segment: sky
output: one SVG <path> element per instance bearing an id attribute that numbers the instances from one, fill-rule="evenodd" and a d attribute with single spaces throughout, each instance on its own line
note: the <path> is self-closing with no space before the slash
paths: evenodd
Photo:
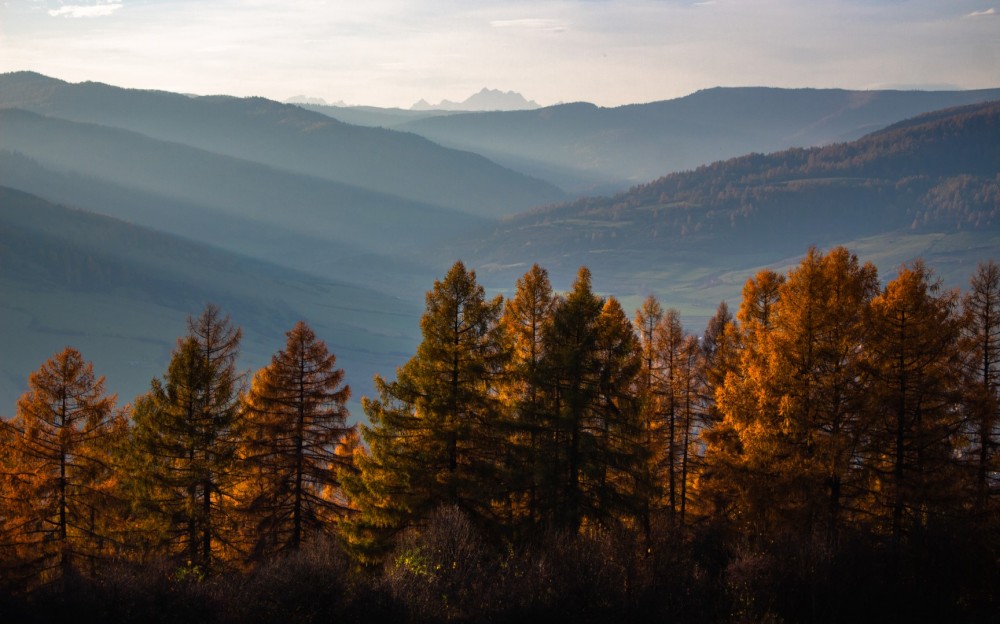
<path id="1" fill-rule="evenodd" d="M 461 101 L 483 88 L 515 91 L 543 105 L 580 100 L 610 106 L 671 99 L 716 86 L 832 87 L 854 89 L 967 89 L 1000 87 L 1000 0 L 247 0 L 0 0 L 0 72 L 30 70 L 71 82 L 96 81 L 124 87 L 158 89 L 185 93 L 267 97 L 278 100 L 303 95 L 347 104 L 408 108 L 420 99 Z"/>

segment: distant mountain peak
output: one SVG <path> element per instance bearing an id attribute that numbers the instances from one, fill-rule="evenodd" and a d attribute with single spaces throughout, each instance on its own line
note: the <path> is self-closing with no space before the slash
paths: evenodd
<path id="1" fill-rule="evenodd" d="M 461 102 L 454 102 L 446 99 L 435 105 L 429 103 L 423 99 L 412 105 L 410 110 L 441 110 L 464 111 L 500 111 L 537 109 L 541 106 L 532 100 L 527 100 L 522 94 L 512 91 L 503 92 L 503 91 L 485 87 Z"/>
<path id="2" fill-rule="evenodd" d="M 327 106 L 348 106 L 344 101 L 340 100 L 334 103 L 331 103 L 320 97 L 316 97 L 304 95 L 298 95 L 285 99 L 283 103 L 292 104 L 301 104 Z"/>

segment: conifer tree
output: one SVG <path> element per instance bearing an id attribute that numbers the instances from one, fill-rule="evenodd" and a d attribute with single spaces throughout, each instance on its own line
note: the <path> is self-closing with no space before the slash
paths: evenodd
<path id="1" fill-rule="evenodd" d="M 592 293 L 590 271 L 582 266 L 571 290 L 556 308 L 543 338 L 544 350 L 542 369 L 546 384 L 545 393 L 546 409 L 551 418 L 549 450 L 544 457 L 548 464 L 541 508 L 546 524 L 572 531 L 578 530 L 584 523 L 611 524 L 628 517 L 636 518 L 641 515 L 641 492 L 647 487 L 642 478 L 643 453 L 641 415 L 635 396 L 636 379 L 641 371 L 641 350 L 631 324 L 616 300 L 606 301 Z M 627 447 L 634 451 L 626 458 L 622 451 Z"/>
<path id="2" fill-rule="evenodd" d="M 352 456 L 340 450 L 354 429 L 346 424 L 348 413 L 345 405 L 351 389 L 343 384 L 344 371 L 335 367 L 336 358 L 306 323 L 300 321 L 288 332 L 286 347 L 274 355 L 270 364 L 256 373 L 245 401 L 244 416 L 240 425 L 240 460 L 244 464 L 242 506 L 249 520 L 253 557 L 258 558 L 299 549 L 305 540 L 322 535 L 331 535 L 340 519 L 348 511 L 340 487 L 340 476 L 352 468 Z"/>
<path id="3" fill-rule="evenodd" d="M 509 356 L 502 384 L 511 453 L 507 456 L 505 480 L 509 487 L 510 523 L 526 523 L 530 530 L 538 524 L 540 492 L 545 476 L 545 443 L 551 434 L 550 423 L 544 411 L 544 397 L 541 365 L 544 355 L 543 337 L 558 299 L 553 293 L 547 271 L 536 264 L 517 281 L 515 294 L 506 301 L 501 321 L 503 336 L 507 343 Z"/>
<path id="4" fill-rule="evenodd" d="M 17 401 L 17 413 L 11 421 L 0 421 L 4 454 L 0 511 L 0 546 L 5 552 L 2 577 L 8 582 L 20 582 L 29 586 L 88 570 L 94 559 L 111 551 L 112 501 L 110 495 L 113 473 L 109 452 L 109 443 L 125 429 L 125 421 L 115 407 L 116 397 L 104 394 L 104 377 L 94 377 L 92 364 L 85 361 L 77 350 L 67 346 L 29 376 L 29 390 Z"/>
<path id="5" fill-rule="evenodd" d="M 682 472 L 686 473 L 687 449 L 685 444 L 690 441 L 690 427 L 695 406 L 695 380 L 686 376 L 695 374 L 695 361 L 689 361 L 684 351 L 686 338 L 681 323 L 679 311 L 672 308 L 664 312 L 655 299 L 649 297 L 638 312 L 635 321 L 639 334 L 642 353 L 642 374 L 640 378 L 640 397 L 645 396 L 643 400 L 646 431 L 646 448 L 650 458 L 649 477 L 654 489 L 653 508 L 665 510 L 669 521 L 673 524 L 682 505 L 681 490 L 686 494 L 686 486 L 681 482 Z"/>
<path id="6" fill-rule="evenodd" d="M 780 291 L 768 360 L 773 373 L 784 447 L 779 451 L 785 460 L 779 463 L 779 480 L 791 477 L 784 485 L 789 492 L 798 489 L 790 504 L 798 506 L 801 528 L 814 522 L 824 527 L 826 540 L 832 541 L 837 539 L 845 504 L 859 494 L 858 446 L 867 436 L 869 423 L 863 412 L 863 399 L 867 391 L 863 355 L 866 340 L 868 308 L 877 291 L 877 270 L 869 263 L 863 265 L 846 248 L 838 247 L 824 254 L 811 247 L 802 262 L 790 272 Z"/>
<path id="7" fill-rule="evenodd" d="M 685 527 L 689 498 L 689 484 L 694 476 L 699 456 L 694 449 L 698 439 L 696 428 L 700 426 L 700 421 L 705 413 L 705 407 L 703 401 L 704 391 L 701 386 L 702 370 L 704 363 L 704 353 L 696 336 L 688 335 L 682 344 L 678 366 L 681 434 L 679 441 L 681 455 L 680 459 L 678 523 L 681 528 Z"/>
<path id="8" fill-rule="evenodd" d="M 144 547 L 160 552 L 182 556 L 192 565 L 209 572 L 217 560 L 236 557 L 233 535 L 236 526 L 234 492 L 236 485 L 232 468 L 236 450 L 234 431 L 240 415 L 239 400 L 243 375 L 235 370 L 242 331 L 210 303 L 197 319 L 188 318 L 188 335 L 179 340 L 163 380 L 153 379 L 150 391 L 137 399 L 133 412 L 133 427 L 129 451 L 133 480 L 130 485 L 140 513 L 137 519 L 148 532 Z"/>
<path id="9" fill-rule="evenodd" d="M 953 442 L 961 422 L 958 398 L 961 364 L 959 347 L 960 325 L 956 312 L 957 292 L 943 292 L 927 267 L 920 260 L 905 266 L 872 302 L 871 336 L 866 351 L 873 383 L 867 396 L 874 419 L 873 430 L 863 451 L 866 464 L 871 471 L 872 510 L 895 547 L 899 547 L 905 538 L 928 527 L 928 523 L 954 508 L 958 478 L 954 471 Z"/>
<path id="10" fill-rule="evenodd" d="M 608 297 L 603 306 L 598 320 L 597 349 L 599 377 L 599 392 L 594 410 L 595 421 L 592 456 L 584 458 L 590 496 L 597 498 L 596 504 L 590 504 L 592 518 L 605 525 L 623 523 L 630 526 L 644 509 L 652 486 L 646 479 L 644 468 L 650 452 L 643 444 L 643 431 L 641 409 L 636 393 L 641 367 L 641 351 L 631 323 L 617 298 Z"/>
<path id="11" fill-rule="evenodd" d="M 868 306 L 878 287 L 875 267 L 862 264 L 844 248 L 836 248 L 825 255 L 812 247 L 800 264 L 781 280 L 760 280 L 741 310 L 745 329 L 741 377 L 729 376 L 721 393 L 723 410 L 735 429 L 738 456 L 733 459 L 744 475 L 740 497 L 755 522 L 780 523 L 807 538 L 815 527 L 823 526 L 827 540 L 836 540 L 847 495 L 858 494 L 858 445 L 865 437 L 868 424 L 862 410 L 865 391 L 863 354 Z"/>
<path id="12" fill-rule="evenodd" d="M 754 480 L 752 474 L 764 474 L 764 467 L 754 462 L 772 456 L 768 442 L 777 430 L 776 406 L 766 398 L 771 377 L 766 362 L 766 354 L 774 322 L 774 311 L 785 277 L 771 270 L 762 270 L 745 283 L 737 316 L 738 326 L 732 325 L 728 365 L 721 368 L 714 394 L 716 416 L 704 436 L 706 443 L 705 468 L 700 478 L 699 491 L 710 507 L 708 513 L 746 525 L 763 522 L 769 506 L 761 507 L 757 504 L 768 497 L 756 491 L 756 487 L 768 487 L 766 480 Z"/>
<path id="13" fill-rule="evenodd" d="M 682 348 L 684 337 L 679 312 L 669 308 L 656 329 L 656 338 L 657 350 L 661 363 L 662 374 L 657 385 L 657 393 L 660 398 L 661 411 L 658 415 L 658 423 L 662 439 L 660 466 L 655 474 L 665 482 L 666 490 L 665 506 L 669 518 L 673 521 L 678 510 L 679 470 L 680 442 L 683 438 L 680 431 L 679 422 L 681 418 L 682 399 L 681 392 L 685 386 L 681 372 Z"/>
<path id="14" fill-rule="evenodd" d="M 504 367 L 505 352 L 499 324 L 503 301 L 500 296 L 487 301 L 483 288 L 477 283 L 475 273 L 456 261 L 443 280 L 436 281 L 426 297 L 426 310 L 420 322 L 423 338 L 414 357 L 397 370 L 396 381 L 374 378 L 379 399 L 364 398 L 362 404 L 371 425 L 362 425 L 362 434 L 369 450 L 358 455 L 359 478 L 348 480 L 347 489 L 361 512 L 349 529 L 353 542 L 363 553 L 386 543 L 385 537 L 422 519 L 440 505 L 454 505 L 483 522 L 493 524 L 504 445 L 504 429 L 498 425 L 501 409 L 498 396 L 499 377 Z"/>
<path id="15" fill-rule="evenodd" d="M 650 294 L 637 311 L 633 321 L 641 355 L 641 367 L 636 384 L 636 390 L 643 430 L 643 443 L 647 451 L 648 460 L 643 467 L 643 480 L 651 487 L 644 501 L 641 513 L 641 521 L 644 531 L 648 534 L 651 528 L 651 518 L 655 501 L 661 497 L 658 491 L 660 484 L 654 477 L 657 462 L 660 455 L 656 450 L 662 448 L 659 438 L 658 416 L 661 402 L 657 389 L 662 372 L 660 359 L 657 349 L 657 328 L 663 318 L 663 309 L 656 297 Z"/>
<path id="16" fill-rule="evenodd" d="M 967 415 L 967 435 L 970 441 L 970 448 L 967 453 L 974 471 L 973 484 L 973 508 L 978 517 L 986 517 L 993 513 L 995 506 L 993 502 L 1000 488 L 997 477 L 998 471 L 997 449 L 1000 444 L 1000 345 L 1000 266 L 993 260 L 979 264 L 970 281 L 970 288 L 963 300 L 963 344 L 968 382 L 965 392 Z"/>

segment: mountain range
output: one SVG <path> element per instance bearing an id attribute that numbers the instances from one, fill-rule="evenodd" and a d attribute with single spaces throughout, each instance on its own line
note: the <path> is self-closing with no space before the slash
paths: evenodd
<path id="1" fill-rule="evenodd" d="M 463 111 L 497 111 L 528 110 L 541 108 L 536 102 L 527 100 L 522 94 L 511 91 L 506 91 L 484 88 L 461 102 L 454 102 L 446 99 L 435 105 L 430 104 L 422 99 L 411 106 L 411 110 L 423 111 L 428 110 Z"/>
<path id="2" fill-rule="evenodd" d="M 612 196 L 585 198 L 516 215 L 443 247 L 441 262 L 454 255 L 468 259 L 490 282 L 511 283 L 535 261 L 548 268 L 557 281 L 567 283 L 581 264 L 590 267 L 597 285 L 623 296 L 667 291 L 672 304 L 701 319 L 711 314 L 720 299 L 730 299 L 756 267 L 793 264 L 810 244 L 822 248 L 843 244 L 862 251 L 888 274 L 904 262 L 921 255 L 950 286 L 962 286 L 980 260 L 1000 253 L 1000 100 L 930 113 L 893 125 L 851 142 L 743 156 L 672 174 Z"/>
<path id="3" fill-rule="evenodd" d="M 479 155 L 442 147 L 414 134 L 346 124 L 297 106 L 262 99 L 215 96 L 196 97 L 156 91 L 124 89 L 98 83 L 69 83 L 28 72 L 0 75 L 0 108 L 22 109 L 48 117 L 130 131 L 158 141 L 179 144 L 314 177 L 415 202 L 488 216 L 499 216 L 567 197 L 552 185 L 499 166 Z"/>
<path id="4" fill-rule="evenodd" d="M 667 174 L 754 152 L 766 153 L 793 147 L 808 147 L 852 140 L 897 121 L 934 110 L 1000 99 L 1000 88 L 971 91 L 855 91 L 836 89 L 747 88 L 713 88 L 672 100 L 607 108 L 583 102 L 562 104 L 529 111 L 487 112 L 423 116 L 326 107 L 317 110 L 346 122 L 385 127 L 417 134 L 443 145 L 482 154 L 503 165 L 547 181 L 575 195 L 616 192 Z"/>
<path id="5" fill-rule="evenodd" d="M 901 262 L 924 256 L 950 286 L 962 286 L 979 261 L 1000 250 L 1000 137 L 997 133 L 999 90 L 936 92 L 745 89 L 712 89 L 675 100 L 608 109 L 581 102 L 527 111 L 466 113 L 285 104 L 259 98 L 205 97 L 61 81 L 31 72 L 0 75 L 0 345 L 0 414 L 9 413 L 30 372 L 67 343 L 80 348 L 126 402 L 163 371 L 186 318 L 212 300 L 246 331 L 243 367 L 262 367 L 297 319 L 307 320 L 336 355 L 355 391 L 354 417 L 375 373 L 390 377 L 416 346 L 424 294 L 457 258 L 467 262 L 490 292 L 508 293 L 534 261 L 549 270 L 557 290 L 567 288 L 580 264 L 591 268 L 597 290 L 617 295 L 631 310 L 650 292 L 682 312 L 685 325 L 696 331 L 722 299 L 736 306 L 743 281 L 757 269 L 791 267 L 810 245 L 845 244 L 889 274 Z"/>

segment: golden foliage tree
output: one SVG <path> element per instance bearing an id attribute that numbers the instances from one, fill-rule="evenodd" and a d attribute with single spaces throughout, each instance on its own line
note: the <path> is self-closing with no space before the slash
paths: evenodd
<path id="1" fill-rule="evenodd" d="M 240 457 L 243 465 L 242 508 L 248 519 L 252 555 L 259 559 L 283 552 L 298 550 L 305 540 L 334 533 L 339 519 L 349 511 L 339 485 L 342 475 L 352 469 L 352 456 L 341 449 L 351 441 L 354 428 L 347 426 L 347 402 L 351 389 L 343 384 L 344 371 L 335 367 L 336 358 L 305 322 L 300 321 L 288 332 L 286 347 L 274 355 L 270 364 L 255 375 L 244 404 L 244 417 L 240 425 Z"/>
<path id="2" fill-rule="evenodd" d="M 16 416 L 10 421 L 1 421 L 3 448 L 0 518 L 0 548 L 4 550 L 3 577 L 6 582 L 19 582 L 29 586 L 89 570 L 89 563 L 112 550 L 111 531 L 113 523 L 110 513 L 113 508 L 110 492 L 116 474 L 110 462 L 109 445 L 124 429 L 125 423 L 120 413 L 115 410 L 116 397 L 105 394 L 103 377 L 94 377 L 92 364 L 85 361 L 77 350 L 67 346 L 29 376 L 29 390 L 18 400 Z"/>
<path id="3" fill-rule="evenodd" d="M 871 508 L 896 547 L 907 537 L 922 530 L 955 504 L 956 486 L 960 481 L 954 469 L 954 438 L 960 427 L 959 391 L 961 384 L 960 320 L 956 311 L 957 292 L 944 292 L 922 261 L 904 266 L 872 303 L 872 330 L 865 354 L 869 361 L 872 383 L 868 396 L 874 427 L 863 450 L 865 462 L 871 472 Z"/>
<path id="4" fill-rule="evenodd" d="M 717 463 L 730 469 L 743 517 L 756 525 L 782 523 L 806 536 L 819 529 L 828 541 L 836 540 L 846 500 L 859 496 L 862 489 L 857 468 L 858 446 L 867 436 L 868 422 L 864 412 L 866 370 L 863 355 L 866 343 L 868 307 L 878 288 L 875 266 L 861 263 L 843 247 L 824 254 L 812 247 L 800 263 L 783 278 L 767 272 L 748 282 L 740 312 L 742 353 L 738 372 L 730 372 L 717 396 L 725 420 L 711 436 L 718 444 L 713 450 Z"/>
<path id="5" fill-rule="evenodd" d="M 507 494 L 511 524 L 525 523 L 530 530 L 539 524 L 541 492 L 546 478 L 545 463 L 545 442 L 550 434 L 545 408 L 541 365 L 545 354 L 544 336 L 559 299 L 553 292 L 547 271 L 536 264 L 517 281 L 514 295 L 505 302 L 501 324 L 509 358 L 502 381 L 502 398 L 506 406 L 506 419 L 510 449 L 505 464 L 505 481 L 509 490 Z"/>

